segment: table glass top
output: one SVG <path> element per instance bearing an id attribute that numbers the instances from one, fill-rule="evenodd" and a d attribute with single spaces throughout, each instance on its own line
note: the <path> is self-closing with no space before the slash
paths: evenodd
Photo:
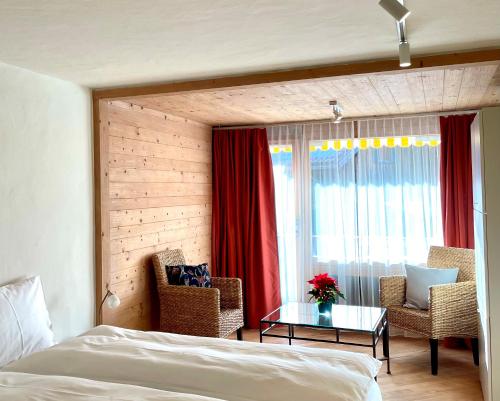
<path id="1" fill-rule="evenodd" d="M 317 305 L 309 303 L 287 303 L 260 320 L 265 323 L 271 323 L 290 324 L 302 326 L 343 329 L 347 330 L 371 332 L 375 331 L 382 317 L 385 312 L 385 308 L 341 305 L 333 305 L 330 313 L 323 314 L 319 314 Z"/>

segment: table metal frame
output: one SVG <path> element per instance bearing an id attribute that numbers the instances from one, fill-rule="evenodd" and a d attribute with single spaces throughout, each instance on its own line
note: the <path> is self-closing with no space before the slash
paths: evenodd
<path id="1" fill-rule="evenodd" d="M 260 320 L 260 342 L 263 343 L 263 337 L 271 337 L 288 339 L 289 345 L 292 345 L 292 340 L 310 341 L 355 346 L 372 348 L 373 357 L 377 358 L 376 346 L 381 338 L 383 342 L 383 356 L 378 360 L 387 362 L 387 373 L 391 375 L 390 364 L 389 329 L 389 324 L 387 314 L 385 307 L 379 319 L 376 323 L 373 330 L 368 331 L 348 328 L 331 327 L 320 325 L 281 322 L 267 318 L 277 312 L 279 308 Z M 297 336 L 295 334 L 295 327 L 301 327 L 330 330 L 335 331 L 335 340 L 331 340 Z M 367 333 L 371 335 L 371 344 L 346 341 L 342 341 L 340 337 L 341 332 Z M 288 335 L 280 334 L 271 334 L 270 331 L 277 326 L 288 326 Z M 267 325 L 267 328 L 263 328 Z"/>

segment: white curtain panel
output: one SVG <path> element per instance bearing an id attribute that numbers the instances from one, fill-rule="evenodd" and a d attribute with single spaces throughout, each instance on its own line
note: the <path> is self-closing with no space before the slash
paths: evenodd
<path id="1" fill-rule="evenodd" d="M 412 118 L 370 120 L 360 121 L 358 127 L 361 149 L 358 153 L 356 166 L 357 172 L 358 266 L 362 288 L 358 302 L 368 305 L 378 304 L 378 276 L 404 274 L 404 263 L 416 264 L 425 263 L 430 245 L 443 245 L 440 196 L 439 167 L 440 152 L 438 118 L 432 117 Z M 376 139 L 380 137 L 380 142 L 374 147 Z M 361 143 L 364 138 L 367 145 Z"/>
<path id="2" fill-rule="evenodd" d="M 281 294 L 282 302 L 304 300 L 304 281 L 308 273 L 305 270 L 304 255 L 305 249 L 309 247 L 309 233 L 299 216 L 303 217 L 304 203 L 309 191 L 303 186 L 308 183 L 304 176 L 304 169 L 308 166 L 304 158 L 309 156 L 304 151 L 303 125 L 292 125 L 290 126 L 274 126 L 268 129 L 268 138 L 271 149 L 275 186 L 276 216 L 277 220 Z"/>
<path id="3" fill-rule="evenodd" d="M 349 304 L 362 305 L 378 305 L 378 278 L 382 275 L 404 274 L 404 263 L 420 264 L 425 262 L 429 245 L 442 243 L 441 213 L 439 183 L 439 126 L 437 117 L 413 117 L 409 118 L 364 120 L 339 123 L 315 123 L 267 127 L 274 169 L 281 281 L 282 302 L 307 301 L 308 280 L 316 274 L 327 272 L 337 278 Z"/>

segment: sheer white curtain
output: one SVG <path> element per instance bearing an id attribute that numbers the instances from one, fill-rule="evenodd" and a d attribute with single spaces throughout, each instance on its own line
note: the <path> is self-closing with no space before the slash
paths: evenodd
<path id="1" fill-rule="evenodd" d="M 356 156 L 358 152 L 354 141 L 355 126 L 353 121 L 339 124 L 314 124 L 303 127 L 308 141 L 310 158 L 311 206 L 312 223 L 310 229 L 312 233 L 312 250 L 311 257 L 308 263 L 311 267 L 310 276 L 326 272 L 336 278 L 349 304 L 357 304 L 360 291 L 359 272 L 357 260 L 357 244 L 358 230 L 356 222 Z M 307 284 L 304 290 L 308 290 Z"/>
<path id="2" fill-rule="evenodd" d="M 337 278 L 349 304 L 374 305 L 378 303 L 378 276 L 403 273 L 404 263 L 421 263 L 425 261 L 429 244 L 442 244 L 439 186 L 439 127 L 435 116 L 404 119 L 370 120 L 337 124 L 323 123 L 268 127 L 268 133 L 274 167 L 282 297 L 283 302 L 307 300 L 308 285 L 306 281 L 316 274 L 327 272 Z"/>
<path id="3" fill-rule="evenodd" d="M 378 303 L 378 278 L 382 275 L 404 274 L 404 263 L 416 264 L 425 263 L 430 245 L 443 245 L 440 196 L 439 169 L 439 129 L 437 117 L 385 119 L 358 121 L 359 150 L 356 167 L 357 174 L 358 258 L 361 287 L 359 304 L 374 305 Z"/>
<path id="4" fill-rule="evenodd" d="M 304 254 L 308 240 L 304 235 L 308 235 L 308 231 L 304 229 L 303 222 L 297 217 L 302 215 L 303 205 L 307 192 L 304 186 L 308 182 L 304 178 L 304 167 L 308 163 L 303 160 L 307 155 L 303 148 L 303 125 L 293 125 L 291 126 L 274 126 L 268 129 L 268 137 L 272 156 L 275 187 L 276 214 L 277 220 L 281 291 L 282 302 L 303 300 L 304 280 L 306 276 L 304 261 Z"/>
<path id="5" fill-rule="evenodd" d="M 310 287 L 305 283 L 316 274 L 327 272 L 337 277 L 347 297 L 352 299 L 351 294 L 359 294 L 359 282 L 350 278 L 356 276 L 356 247 L 355 206 L 352 202 L 355 198 L 355 178 L 354 159 L 355 151 L 352 147 L 354 131 L 354 122 L 337 124 L 325 123 L 269 127 L 268 132 L 272 155 L 276 190 L 276 205 L 280 259 L 281 289 L 282 301 L 303 301 L 308 299 L 306 294 Z M 335 140 L 345 143 L 346 149 L 333 149 Z M 347 141 L 351 144 L 347 150 Z"/>

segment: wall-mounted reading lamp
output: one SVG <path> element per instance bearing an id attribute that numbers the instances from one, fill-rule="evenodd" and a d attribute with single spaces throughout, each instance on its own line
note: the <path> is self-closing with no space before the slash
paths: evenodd
<path id="1" fill-rule="evenodd" d="M 105 302 L 106 302 L 106 304 L 109 309 L 113 309 L 117 308 L 120 304 L 120 298 L 114 293 L 110 291 L 108 285 L 106 287 L 106 292 L 105 296 L 102 301 L 99 308 L 99 322 L 103 319 L 101 318 L 102 312 L 102 308 Z"/>

